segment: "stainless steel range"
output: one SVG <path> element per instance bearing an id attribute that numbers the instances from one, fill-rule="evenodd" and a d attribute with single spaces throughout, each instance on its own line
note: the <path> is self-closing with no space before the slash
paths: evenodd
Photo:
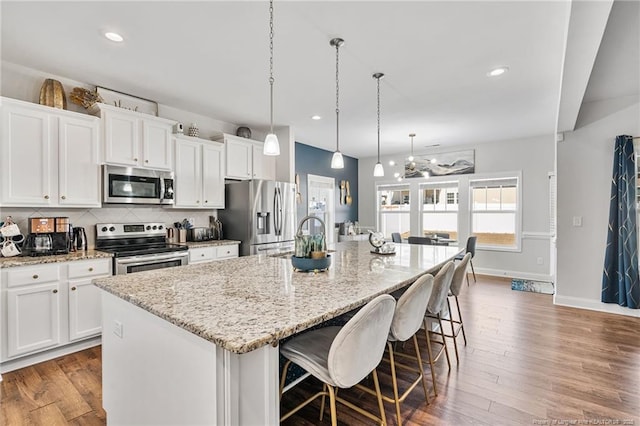
<path id="1" fill-rule="evenodd" d="M 113 253 L 113 270 L 116 275 L 184 265 L 188 264 L 188 247 L 183 245 L 167 243 L 165 226 L 161 223 L 106 223 L 96 224 L 96 249 L 102 251 Z"/>

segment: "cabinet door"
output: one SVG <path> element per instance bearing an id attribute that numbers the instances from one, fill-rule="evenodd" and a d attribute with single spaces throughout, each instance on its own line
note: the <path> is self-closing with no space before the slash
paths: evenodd
<path id="1" fill-rule="evenodd" d="M 77 118 L 59 117 L 59 143 L 58 150 L 59 154 L 58 191 L 58 204 L 71 207 L 101 207 L 100 188 L 100 177 L 98 131 L 99 127 L 98 119 L 91 117 L 84 119 Z"/>
<path id="2" fill-rule="evenodd" d="M 151 120 L 143 120 L 143 138 L 142 155 L 143 161 L 140 166 L 156 169 L 161 169 L 172 170 L 172 126 L 165 123 L 155 122 Z"/>
<path id="3" fill-rule="evenodd" d="M 105 152 L 105 162 L 111 164 L 134 166 L 139 166 L 139 152 L 140 128 L 139 119 L 128 114 L 105 110 L 103 116 Z"/>
<path id="4" fill-rule="evenodd" d="M 28 286 L 7 290 L 7 355 L 11 357 L 58 345 L 60 341 L 60 319 L 59 315 L 60 303 L 59 299 L 60 295 L 57 282 L 32 286 Z"/>
<path id="5" fill-rule="evenodd" d="M 2 206 L 46 206 L 55 204 L 57 195 L 53 190 L 57 188 L 57 182 L 51 182 L 56 179 L 55 174 L 57 159 L 52 133 L 53 120 L 48 113 L 19 106 L 6 105 L 2 106 L 2 137 L 0 143 L 0 151 L 2 190 Z"/>
<path id="6" fill-rule="evenodd" d="M 252 179 L 252 158 L 253 150 L 251 142 L 238 141 L 231 139 L 225 139 L 226 172 L 226 176 L 230 178 L 241 179 Z"/>
<path id="7" fill-rule="evenodd" d="M 92 284 L 92 279 L 97 277 L 93 277 L 84 279 L 69 281 L 69 340 L 72 341 L 89 337 L 95 335 L 100 334 L 102 329 L 101 314 L 101 300 L 100 289 Z"/>
<path id="8" fill-rule="evenodd" d="M 253 178 L 256 179 L 275 180 L 275 156 L 265 156 L 263 153 L 263 143 L 255 143 L 253 146 L 253 160 L 252 164 L 253 168 Z"/>
<path id="9" fill-rule="evenodd" d="M 202 172 L 201 143 L 184 140 L 176 140 L 175 198 L 175 207 L 201 207 L 202 191 Z"/>
<path id="10" fill-rule="evenodd" d="M 224 168 L 224 160 L 223 162 L 224 149 L 224 145 L 217 145 L 203 144 L 202 151 L 202 182 L 203 206 L 210 208 L 224 208 L 225 203 Z"/>

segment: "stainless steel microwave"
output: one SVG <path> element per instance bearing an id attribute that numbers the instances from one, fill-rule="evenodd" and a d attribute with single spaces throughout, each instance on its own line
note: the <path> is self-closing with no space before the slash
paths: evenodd
<path id="1" fill-rule="evenodd" d="M 174 187 L 174 173 L 170 171 L 165 171 L 106 165 L 103 166 L 103 203 L 120 204 L 142 204 L 173 205 L 175 200 Z"/>

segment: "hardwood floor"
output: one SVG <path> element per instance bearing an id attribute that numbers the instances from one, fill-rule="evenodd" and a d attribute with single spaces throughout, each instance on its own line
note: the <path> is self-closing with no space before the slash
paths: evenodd
<path id="1" fill-rule="evenodd" d="M 405 425 L 451 425 L 474 424 L 484 425 L 587 424 L 640 424 L 640 318 L 636 318 L 554 306 L 552 296 L 511 290 L 509 280 L 478 276 L 478 282 L 464 289 L 460 299 L 468 342 L 466 347 L 459 336 L 460 364 L 456 365 L 452 344 L 449 345 L 453 369 L 448 373 L 444 356 L 437 364 L 438 395 L 427 407 L 419 385 L 401 407 Z M 101 353 L 99 347 L 5 374 L 0 385 L 0 425 L 105 425 L 105 413 L 101 407 Z M 331 424 L 326 414 L 322 423 L 318 421 L 319 404 L 317 400 L 283 423 L 287 425 L 304 425 Z M 310 378 L 285 395 L 282 402 L 285 409 L 297 404 L 321 386 Z M 370 395 L 355 390 L 341 390 L 340 395 L 375 413 L 377 405 Z M 366 424 L 370 422 L 343 406 L 338 406 L 339 424 Z M 384 390 L 389 391 L 390 378 L 388 367 L 380 367 L 380 380 Z M 388 424 L 396 424 L 393 406 L 385 403 Z M 400 389 L 408 382 L 401 379 Z"/>

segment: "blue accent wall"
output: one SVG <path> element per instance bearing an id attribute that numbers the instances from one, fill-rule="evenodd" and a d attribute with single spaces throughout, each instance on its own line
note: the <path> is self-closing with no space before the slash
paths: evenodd
<path id="1" fill-rule="evenodd" d="M 300 181 L 300 190 L 302 197 L 302 202 L 297 205 L 297 216 L 298 220 L 302 219 L 307 213 L 308 198 L 307 195 L 307 175 L 309 174 L 330 177 L 334 177 L 336 186 L 335 191 L 336 197 L 335 201 L 336 211 L 336 223 L 347 221 L 358 221 L 358 159 L 343 155 L 345 168 L 341 169 L 332 169 L 330 166 L 333 153 L 322 149 L 296 142 L 295 145 L 295 173 L 298 174 Z M 340 182 L 343 180 L 348 180 L 350 184 L 350 191 L 352 198 L 352 205 L 339 204 L 340 190 Z"/>

